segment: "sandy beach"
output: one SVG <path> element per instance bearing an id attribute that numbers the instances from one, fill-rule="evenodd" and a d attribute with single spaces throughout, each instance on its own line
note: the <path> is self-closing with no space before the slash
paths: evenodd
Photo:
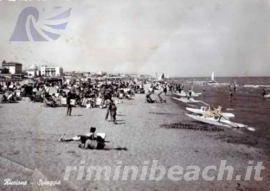
<path id="1" fill-rule="evenodd" d="M 190 119 L 184 115 L 184 107 L 179 106 L 170 96 L 166 97 L 167 103 L 145 104 L 145 95 L 136 95 L 133 100 L 124 100 L 118 106 L 117 125 L 104 120 L 106 109 L 98 109 L 74 108 L 71 118 L 66 115 L 66 107 L 52 108 L 46 108 L 40 103 L 33 103 L 25 98 L 17 104 L 0 104 L 0 126 L 1 130 L 0 139 L 0 146 L 1 158 L 0 162 L 1 186 L 0 190 L 154 190 L 237 190 L 268 191 L 270 186 L 269 177 L 269 144 L 254 139 L 240 130 L 226 129 L 216 132 L 164 127 L 174 123 L 190 123 Z M 67 182 L 64 178 L 66 166 L 109 166 L 113 168 L 117 166 L 117 161 L 121 161 L 125 165 L 143 167 L 148 160 L 151 165 L 153 160 L 158 160 L 158 164 L 168 168 L 176 165 L 184 167 L 191 165 L 197 165 L 202 168 L 211 165 L 219 165 L 221 160 L 227 160 L 227 164 L 234 166 L 236 174 L 244 174 L 249 161 L 262 162 L 267 169 L 262 173 L 263 181 L 252 180 L 248 181 L 239 180 L 229 181 L 207 181 L 203 180 L 189 181 L 172 181 L 166 177 L 160 181 L 140 180 L 76 180 L 77 173 L 72 174 Z M 78 148 L 78 142 L 63 143 L 57 140 L 87 133 L 90 127 L 97 127 L 97 133 L 106 133 L 107 139 L 111 143 L 107 143 L 107 150 L 85 150 Z M 1 183 L 8 178 L 14 180 L 28 181 L 32 183 L 26 186 L 5 186 Z M 54 187 L 46 186 L 39 186 L 35 183 L 40 179 L 60 180 L 62 184 Z M 119 148 L 128 148 L 123 151 Z"/>

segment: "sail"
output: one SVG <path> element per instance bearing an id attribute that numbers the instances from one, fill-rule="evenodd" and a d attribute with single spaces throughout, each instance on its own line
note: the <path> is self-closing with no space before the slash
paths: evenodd
<path id="1" fill-rule="evenodd" d="M 160 80 L 164 80 L 165 78 L 164 73 L 157 79 Z"/>
<path id="2" fill-rule="evenodd" d="M 211 77 L 211 81 L 215 81 L 214 76 L 214 72 L 213 70 Z"/>

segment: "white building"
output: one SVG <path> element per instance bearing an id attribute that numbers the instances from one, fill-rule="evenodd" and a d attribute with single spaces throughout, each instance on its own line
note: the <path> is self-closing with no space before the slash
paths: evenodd
<path id="1" fill-rule="evenodd" d="M 45 66 L 41 66 L 40 73 L 41 71 L 41 76 L 49 76 L 47 77 L 62 76 L 63 74 L 63 68 L 61 67 L 55 67 Z"/>
<path id="2" fill-rule="evenodd" d="M 29 69 L 30 70 L 25 71 L 27 72 L 27 77 L 29 78 L 33 78 L 39 76 L 40 76 L 40 71 L 39 71 L 37 66 L 36 65 L 32 65 Z"/>

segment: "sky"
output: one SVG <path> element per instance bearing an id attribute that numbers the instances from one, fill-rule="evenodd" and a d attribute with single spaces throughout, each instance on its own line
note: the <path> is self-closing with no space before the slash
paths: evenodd
<path id="1" fill-rule="evenodd" d="M 28 1 L 16 1 L 0 0 L 0 24 L 1 28 L 0 43 L 0 60 L 13 61 L 22 63 L 25 69 L 34 64 L 38 66 L 44 65 L 57 66 L 62 66 L 65 71 L 79 71 L 92 72 L 105 71 L 112 73 L 148 74 L 152 75 L 164 73 L 168 77 L 176 76 L 183 77 L 210 76 L 213 70 L 216 76 L 270 76 L 270 0 L 130 0 L 49 0 L 45 2 L 36 0 Z M 22 42 L 10 41 L 20 14 L 26 7 L 33 7 L 39 11 L 39 18 L 37 19 L 30 15 L 25 25 L 26 31 L 30 21 L 34 23 L 37 28 L 44 26 L 44 22 L 53 14 L 60 13 L 71 8 L 71 13 L 69 18 L 56 22 L 68 22 L 67 27 L 63 30 L 56 31 L 61 35 L 58 39 L 41 42 L 31 41 Z M 51 11 L 53 7 L 62 7 L 56 12 Z"/>

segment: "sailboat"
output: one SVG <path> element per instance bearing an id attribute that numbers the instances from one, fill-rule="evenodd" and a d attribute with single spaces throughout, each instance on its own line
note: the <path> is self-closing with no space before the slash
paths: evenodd
<path id="1" fill-rule="evenodd" d="M 215 82 L 213 81 L 215 81 L 214 76 L 214 72 L 213 70 L 211 77 L 211 81 Z"/>
<path id="2" fill-rule="evenodd" d="M 214 70 L 211 75 L 211 80 L 203 83 L 205 85 L 216 85 L 217 83 L 215 80 L 215 75 Z"/>
<path id="3" fill-rule="evenodd" d="M 165 79 L 165 77 L 164 73 L 161 75 L 160 76 L 158 79 L 158 81 L 161 81 Z"/>
<path id="4" fill-rule="evenodd" d="M 166 82 L 166 79 L 164 73 L 163 73 L 156 79 L 158 80 L 154 80 L 157 82 L 164 83 Z M 156 75 L 157 77 L 157 74 Z"/>

